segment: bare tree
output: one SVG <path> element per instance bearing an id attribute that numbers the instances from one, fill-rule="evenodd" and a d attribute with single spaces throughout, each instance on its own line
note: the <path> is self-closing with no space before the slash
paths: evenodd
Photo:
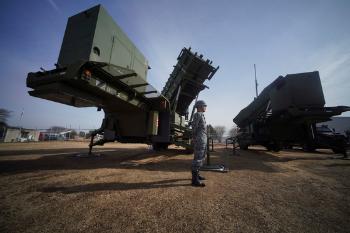
<path id="1" fill-rule="evenodd" d="M 6 124 L 8 118 L 10 117 L 11 113 L 11 112 L 6 109 L 0 108 L 0 123 Z"/>
<path id="2" fill-rule="evenodd" d="M 220 144 L 222 141 L 223 136 L 226 130 L 227 129 L 223 126 L 215 126 L 214 129 L 216 133 L 216 139 L 217 139 Z"/>
<path id="3" fill-rule="evenodd" d="M 76 135 L 77 137 L 78 133 L 74 130 L 72 130 L 69 135 L 70 139 L 74 139 Z"/>
<path id="4" fill-rule="evenodd" d="M 213 138 L 211 139 L 216 139 L 216 134 L 215 130 L 212 126 L 212 125 L 209 124 L 208 126 L 208 130 L 207 134 L 208 132 L 208 137 Z"/>
<path id="5" fill-rule="evenodd" d="M 48 130 L 48 131 L 58 133 L 63 132 L 68 130 L 64 127 L 60 126 L 51 126 Z"/>
<path id="6" fill-rule="evenodd" d="M 235 137 L 237 135 L 238 131 L 238 127 L 232 127 L 229 131 L 229 137 Z"/>
<path id="7" fill-rule="evenodd" d="M 85 138 L 86 134 L 84 131 L 80 131 L 79 133 L 79 137 L 84 138 Z"/>

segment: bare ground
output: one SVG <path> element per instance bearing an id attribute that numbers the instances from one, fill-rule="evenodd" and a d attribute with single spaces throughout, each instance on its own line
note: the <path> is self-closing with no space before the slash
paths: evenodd
<path id="1" fill-rule="evenodd" d="M 191 155 L 186 155 L 183 150 L 174 147 L 167 151 L 154 152 L 146 145 L 112 143 L 98 148 L 102 156 L 94 158 L 78 158 L 73 155 L 86 151 L 87 143 L 68 142 L 0 144 L 0 232 L 220 232 L 350 232 L 350 161 L 333 159 L 333 154 L 325 150 L 317 153 L 307 154 L 301 151 L 286 151 L 278 153 L 272 153 L 257 147 L 247 151 L 238 151 L 238 155 L 233 156 L 231 150 L 218 145 L 212 155 L 212 163 L 224 163 L 231 171 L 227 173 L 201 172 L 207 178 L 205 188 L 197 188 L 190 186 L 190 173 Z"/>

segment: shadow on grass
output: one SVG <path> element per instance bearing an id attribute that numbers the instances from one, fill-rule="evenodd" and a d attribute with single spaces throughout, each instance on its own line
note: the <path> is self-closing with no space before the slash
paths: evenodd
<path id="1" fill-rule="evenodd" d="M 88 148 L 62 148 L 56 149 L 52 148 L 54 149 L 36 149 L 12 150 L 0 150 L 0 156 L 9 156 L 24 155 L 43 154 L 57 154 L 64 153 L 81 152 L 79 153 L 87 152 L 88 150 Z"/>
<path id="2" fill-rule="evenodd" d="M 286 150 L 279 152 L 270 152 L 265 149 L 261 148 L 251 148 L 248 150 L 243 150 L 237 149 L 234 155 L 232 148 L 217 148 L 213 154 L 218 154 L 225 155 L 225 160 L 229 165 L 230 170 L 251 170 L 267 172 L 284 172 L 277 163 L 286 163 L 296 161 L 329 161 L 334 159 L 329 156 L 333 153 L 318 152 L 320 153 L 308 153 L 301 150 Z"/>
<path id="3" fill-rule="evenodd" d="M 184 186 L 190 186 L 190 179 L 172 179 L 168 180 L 165 180 L 153 182 L 128 183 L 100 183 L 81 185 L 62 187 L 55 186 L 51 187 L 47 187 L 37 191 L 48 193 L 59 192 L 64 194 L 81 193 L 86 192 L 109 191 L 123 191 L 130 190 L 151 189 L 166 188 Z M 183 182 L 179 183 L 178 182 L 182 181 L 186 181 L 185 185 Z"/>
<path id="4" fill-rule="evenodd" d="M 179 172 L 190 171 L 191 167 L 192 153 L 186 157 L 183 149 L 172 149 L 158 152 L 143 148 L 136 149 L 126 148 L 116 148 L 115 150 L 102 152 L 102 156 L 93 158 L 78 158 L 74 156 L 76 154 L 75 149 L 65 149 L 66 154 L 56 154 L 45 155 L 45 151 L 32 151 L 31 154 L 36 153 L 41 157 L 33 159 L 25 159 L 21 158 L 17 159 L 0 159 L 0 174 L 5 174 L 9 175 L 14 174 L 42 171 L 61 170 L 81 170 L 105 168 L 116 169 L 144 170 L 155 171 L 164 171 Z M 231 156 L 232 151 L 224 148 L 217 148 L 211 155 L 211 164 L 224 164 L 230 171 L 241 170 L 249 170 L 265 172 L 280 172 L 277 166 L 272 164 L 276 162 L 287 162 L 297 160 L 323 160 L 328 159 L 324 155 L 315 157 L 312 155 L 305 156 L 302 152 L 295 155 L 281 156 L 262 150 L 256 149 L 244 151 L 238 150 L 239 156 Z M 63 150 L 50 150 L 51 153 L 60 152 Z M 122 162 L 127 162 L 124 166 Z M 132 161 L 131 165 L 127 163 Z"/>
<path id="5" fill-rule="evenodd" d="M 346 163 L 342 164 L 328 164 L 324 166 L 329 167 L 350 167 L 350 164 L 348 163 L 344 164 Z"/>
<path id="6" fill-rule="evenodd" d="M 152 150 L 144 149 L 134 149 L 122 148 L 112 151 L 102 152 L 102 155 L 97 157 L 81 158 L 74 156 L 78 153 L 57 154 L 57 155 L 52 154 L 33 159 L 22 159 L 24 158 L 16 159 L 0 160 L 0 174 L 22 173 L 52 170 L 81 170 L 105 168 L 126 169 L 133 169 L 175 171 L 190 171 L 191 162 L 190 159 L 186 159 L 175 158 L 184 150 L 170 149 L 171 150 L 157 152 Z M 137 166 L 131 166 L 120 164 L 126 161 L 133 161 Z M 152 158 L 160 156 L 167 158 L 165 159 L 156 159 L 152 162 Z M 143 162 L 137 164 L 141 160 L 149 160 L 145 163 Z M 38 153 L 39 157 L 42 153 Z M 191 158 L 192 154 L 188 156 Z"/>
<path id="7" fill-rule="evenodd" d="M 273 162 L 286 162 L 298 160 L 327 160 L 334 159 L 329 155 L 335 155 L 332 153 L 325 152 L 321 151 L 317 151 L 312 153 L 305 152 L 302 150 L 295 149 L 295 150 L 291 149 L 287 149 L 279 152 L 271 152 L 265 149 L 257 148 L 251 148 L 253 149 L 245 150 L 239 150 L 241 149 L 236 150 L 236 154 L 233 154 L 232 149 L 231 150 L 227 149 L 225 149 L 227 154 L 229 154 L 234 157 L 237 156 L 244 156 L 250 158 L 256 159 L 258 158 L 264 161 Z M 293 153 L 293 155 L 284 154 L 280 157 L 280 153 L 282 153 L 285 152 Z"/>

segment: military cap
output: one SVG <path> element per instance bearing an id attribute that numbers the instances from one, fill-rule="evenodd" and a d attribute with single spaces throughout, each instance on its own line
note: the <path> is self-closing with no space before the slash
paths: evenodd
<path id="1" fill-rule="evenodd" d="M 202 100 L 198 100 L 195 104 L 196 109 L 198 107 L 204 106 L 207 106 L 207 104 Z"/>

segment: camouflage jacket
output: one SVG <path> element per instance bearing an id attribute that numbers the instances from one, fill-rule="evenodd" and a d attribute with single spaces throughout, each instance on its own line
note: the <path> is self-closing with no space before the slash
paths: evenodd
<path id="1" fill-rule="evenodd" d="M 207 142 L 207 141 L 206 122 L 205 117 L 203 112 L 196 112 L 194 115 L 192 123 L 192 130 L 193 136 L 192 136 L 195 141 L 196 144 L 201 143 L 206 144 Z"/>

